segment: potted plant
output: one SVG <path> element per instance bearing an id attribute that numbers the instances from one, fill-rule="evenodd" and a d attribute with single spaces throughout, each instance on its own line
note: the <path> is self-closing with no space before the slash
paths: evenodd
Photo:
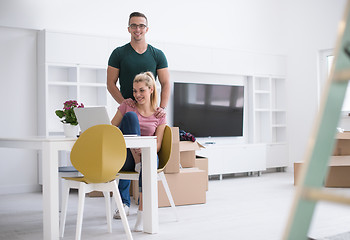
<path id="1" fill-rule="evenodd" d="M 76 100 L 69 100 L 64 103 L 63 110 L 57 110 L 55 111 L 56 115 L 60 118 L 63 125 L 65 136 L 69 137 L 73 137 L 77 135 L 78 133 L 78 122 L 76 116 L 74 112 L 74 108 L 82 108 L 84 107 L 83 103 L 79 104 Z"/>

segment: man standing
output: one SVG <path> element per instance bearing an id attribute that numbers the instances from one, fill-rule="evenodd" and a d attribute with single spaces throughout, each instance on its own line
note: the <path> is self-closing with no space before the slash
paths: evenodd
<path id="1" fill-rule="evenodd" d="M 143 72 L 151 71 L 156 78 L 158 77 L 161 87 L 161 98 L 160 105 L 157 109 L 156 113 L 156 117 L 164 117 L 166 105 L 167 106 L 170 94 L 170 86 L 168 66 L 166 57 L 162 51 L 150 45 L 146 42 L 145 36 L 148 31 L 148 22 L 146 17 L 144 14 L 137 12 L 132 12 L 129 17 L 129 22 L 128 31 L 131 35 L 131 42 L 115 49 L 112 53 L 108 61 L 107 78 L 107 89 L 113 97 L 119 104 L 126 100 L 128 105 L 132 105 L 135 103 L 126 99 L 133 98 L 133 81 L 135 76 L 140 73 Z M 130 180 L 120 180 L 118 186 L 124 206 L 126 214 L 129 215 L 130 199 L 129 191 L 130 187 Z M 119 211 L 117 210 L 113 217 L 119 219 L 120 217 Z M 120 84 L 120 90 L 116 85 L 119 78 Z"/>
<path id="2" fill-rule="evenodd" d="M 146 42 L 145 36 L 148 31 L 148 22 L 146 16 L 143 14 L 138 12 L 130 13 L 128 31 L 131 35 L 131 42 L 115 49 L 112 53 L 108 61 L 107 78 L 107 88 L 110 93 L 119 104 L 128 98 L 133 98 L 132 88 L 133 84 L 133 80 L 136 75 L 142 72 L 151 71 L 156 79 L 158 77 L 161 87 L 161 97 L 160 106 L 157 111 L 162 112 L 167 105 L 170 94 L 170 87 L 168 66 L 166 57 L 162 51 L 150 45 Z M 120 91 L 116 85 L 116 84 L 119 78 L 120 82 Z"/>

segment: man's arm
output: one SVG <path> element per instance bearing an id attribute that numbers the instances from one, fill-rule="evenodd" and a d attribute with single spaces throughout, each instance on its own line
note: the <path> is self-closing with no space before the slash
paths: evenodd
<path id="1" fill-rule="evenodd" d="M 107 72 L 107 88 L 109 92 L 116 101 L 120 104 L 124 101 L 124 99 L 120 91 L 116 85 L 117 82 L 119 77 L 119 70 L 120 69 L 109 66 L 108 65 Z"/>
<path id="2" fill-rule="evenodd" d="M 158 78 L 161 85 L 161 96 L 160 107 L 165 108 L 168 104 L 168 103 L 170 96 L 170 75 L 168 69 L 169 68 L 161 68 L 163 69 L 158 69 L 157 72 Z"/>

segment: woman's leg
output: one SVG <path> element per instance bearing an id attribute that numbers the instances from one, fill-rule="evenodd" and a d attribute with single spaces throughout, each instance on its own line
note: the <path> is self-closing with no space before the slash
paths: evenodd
<path id="1" fill-rule="evenodd" d="M 141 164 L 141 168 L 139 176 L 139 194 L 140 192 L 139 201 L 139 210 L 142 211 L 142 166 Z M 159 158 L 157 154 L 157 167 L 159 167 Z"/>
<path id="2" fill-rule="evenodd" d="M 129 134 L 136 135 L 141 135 L 139 122 L 138 119 L 137 114 L 134 112 L 127 112 L 123 117 L 121 123 L 119 127 L 123 134 L 126 135 L 131 135 Z"/>
<path id="3" fill-rule="evenodd" d="M 136 223 L 135 221 L 134 231 L 139 232 L 143 230 L 143 206 L 142 189 L 142 167 L 141 165 L 141 170 L 139 176 L 139 207 L 138 209 Z M 159 159 L 157 154 L 157 167 L 159 167 Z"/>
<path id="4" fill-rule="evenodd" d="M 140 135 L 140 128 L 138 119 L 136 113 L 132 112 L 127 112 L 123 117 L 123 118 L 119 127 L 123 134 L 127 135 L 129 134 L 133 134 Z M 131 180 L 126 180 L 120 179 L 119 182 L 118 186 L 122 200 L 122 202 L 128 206 L 130 206 L 130 192 L 129 192 Z M 127 156 L 126 161 L 124 165 L 121 170 L 126 171 L 134 171 L 135 166 L 134 159 L 131 153 L 130 149 L 127 149 Z"/>

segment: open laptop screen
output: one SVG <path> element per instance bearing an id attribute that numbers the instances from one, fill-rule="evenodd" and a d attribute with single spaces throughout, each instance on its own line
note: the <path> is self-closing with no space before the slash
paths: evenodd
<path id="1" fill-rule="evenodd" d="M 111 124 L 111 121 L 108 115 L 106 107 L 102 106 L 103 107 L 92 107 L 78 108 L 74 108 L 74 111 L 76 115 L 81 131 L 81 133 L 85 131 L 87 129 L 93 126 L 103 124 Z"/>

